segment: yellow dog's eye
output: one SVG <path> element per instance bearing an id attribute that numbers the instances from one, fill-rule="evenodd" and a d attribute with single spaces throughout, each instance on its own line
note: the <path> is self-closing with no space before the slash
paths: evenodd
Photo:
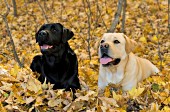
<path id="1" fill-rule="evenodd" d="M 115 45 L 116 44 L 117 44 L 121 43 L 117 40 L 114 40 Z"/>
<path id="2" fill-rule="evenodd" d="M 101 43 L 104 43 L 104 40 L 101 40 Z"/>

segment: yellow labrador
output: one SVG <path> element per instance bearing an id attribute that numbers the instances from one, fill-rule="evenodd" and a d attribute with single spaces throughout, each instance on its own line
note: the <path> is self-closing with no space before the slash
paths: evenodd
<path id="1" fill-rule="evenodd" d="M 109 83 L 118 84 L 122 86 L 122 88 L 124 91 L 132 89 L 134 87 L 136 87 L 138 82 L 148 77 L 152 74 L 157 73 L 159 72 L 158 68 L 149 61 L 150 60 L 143 59 L 134 55 L 131 51 L 134 49 L 137 44 L 135 41 L 130 39 L 122 33 L 106 33 L 104 34 L 99 46 L 99 52 L 100 62 L 99 75 L 98 84 L 99 90 L 104 90 L 104 89 Z"/>

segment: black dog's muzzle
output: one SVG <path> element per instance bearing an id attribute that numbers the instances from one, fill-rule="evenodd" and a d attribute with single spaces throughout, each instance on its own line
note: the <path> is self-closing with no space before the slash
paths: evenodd
<path id="1" fill-rule="evenodd" d="M 45 30 L 43 30 L 38 33 L 38 37 L 37 41 L 39 44 L 40 46 L 42 43 L 46 43 L 49 39 L 49 35 L 47 31 Z"/>
<path id="2" fill-rule="evenodd" d="M 37 34 L 41 37 L 47 37 L 48 33 L 46 30 L 43 30 L 41 31 Z"/>

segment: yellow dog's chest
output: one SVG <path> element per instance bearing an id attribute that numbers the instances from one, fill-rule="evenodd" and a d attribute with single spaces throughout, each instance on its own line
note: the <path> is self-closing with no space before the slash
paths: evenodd
<path id="1" fill-rule="evenodd" d="M 103 77 L 105 77 L 107 82 L 110 83 L 116 84 L 120 82 L 123 78 L 124 77 L 124 73 L 120 71 L 116 71 L 118 72 L 113 73 L 110 71 L 106 72 L 105 71 L 105 76 Z"/>

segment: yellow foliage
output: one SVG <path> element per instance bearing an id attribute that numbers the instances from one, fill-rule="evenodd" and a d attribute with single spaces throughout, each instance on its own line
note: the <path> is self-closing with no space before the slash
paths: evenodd
<path id="1" fill-rule="evenodd" d="M 16 64 L 15 63 L 14 68 L 12 68 L 10 72 L 11 76 L 15 77 L 16 79 L 18 72 L 19 74 L 19 70 L 20 70 L 18 65 Z"/>
<path id="2" fill-rule="evenodd" d="M 154 42 L 158 42 L 158 39 L 156 35 L 155 34 L 152 38 L 153 43 Z"/>
<path id="3" fill-rule="evenodd" d="M 4 108 L 1 102 L 0 103 L 0 111 L 3 112 L 7 112 L 7 109 L 6 111 L 5 106 Z"/>
<path id="4" fill-rule="evenodd" d="M 37 80 L 31 76 L 30 76 L 27 82 L 27 86 L 26 84 L 27 89 L 34 92 L 35 93 L 39 93 L 37 92 L 42 91 L 41 83 Z"/>
<path id="5" fill-rule="evenodd" d="M 122 100 L 123 98 L 123 96 L 118 94 L 115 94 L 117 93 L 113 91 L 112 93 L 113 97 L 116 101 Z"/>
<path id="6" fill-rule="evenodd" d="M 151 106 L 151 110 L 149 111 L 153 111 L 154 112 L 154 111 L 157 112 L 159 109 L 159 107 L 157 103 L 152 103 Z"/>
<path id="7" fill-rule="evenodd" d="M 29 69 L 33 56 L 40 54 L 40 49 L 35 39 L 36 32 L 42 24 L 47 23 L 41 9 L 35 0 L 17 0 L 18 17 L 13 17 L 13 10 L 10 11 L 7 17 L 8 22 L 19 58 L 23 63 L 25 68 L 21 69 L 18 65 L 13 55 L 12 47 L 8 33 L 7 33 L 5 24 L 2 18 L 0 16 L 0 24 L 1 28 L 0 33 L 0 106 L 0 112 L 15 111 L 38 111 L 42 112 L 47 111 L 66 111 L 70 112 L 85 111 L 90 112 L 99 111 L 114 112 L 118 111 L 122 112 L 129 111 L 136 111 L 135 109 L 141 108 L 137 111 L 145 112 L 146 111 L 170 111 L 169 103 L 170 101 L 169 93 L 170 89 L 170 72 L 169 63 L 170 59 L 169 54 L 170 43 L 167 25 L 168 16 L 167 11 L 168 1 L 166 0 L 159 1 L 159 7 L 154 0 L 148 0 L 140 1 L 128 0 L 126 11 L 125 34 L 140 43 L 140 45 L 136 47 L 134 54 L 148 59 L 152 62 L 159 68 L 162 66 L 162 71 L 157 75 L 152 76 L 141 82 L 138 88 L 134 88 L 128 92 L 112 91 L 109 86 L 105 89 L 104 96 L 102 97 L 97 96 L 97 86 L 99 67 L 98 50 L 94 46 L 101 38 L 103 34 L 108 31 L 116 13 L 118 0 L 98 0 L 98 4 L 95 0 L 90 0 L 90 8 L 91 12 L 89 12 L 89 7 L 85 0 L 85 7 L 81 0 L 72 0 L 71 2 L 67 0 L 39 0 L 50 23 L 60 22 L 65 26 L 74 32 L 74 37 L 69 40 L 69 44 L 76 54 L 78 59 L 79 77 L 81 81 L 82 90 L 77 91 L 75 95 L 77 97 L 74 101 L 72 92 L 66 92 L 62 90 L 52 90 L 53 85 L 45 82 L 41 84 L 36 77 L 40 74 L 34 73 Z M 87 38 L 89 33 L 88 30 L 89 29 L 88 22 L 90 22 L 90 48 L 92 61 L 89 59 Z M 6 10 L 5 2 L 1 1 L 0 6 L 1 14 L 5 14 Z M 122 17 L 121 17 L 117 26 L 115 32 L 121 32 L 122 22 Z M 89 21 L 87 14 L 91 14 Z M 11 7 L 13 3 L 8 1 Z M 158 50 L 158 38 L 160 45 Z M 127 102 L 132 99 L 136 101 Z M 161 63 L 160 56 L 163 58 Z M 119 87 L 113 87 L 116 89 Z"/>
<path id="8" fill-rule="evenodd" d="M 145 44 L 147 43 L 147 41 L 145 37 L 141 37 L 140 36 L 139 41 Z"/>
<path id="9" fill-rule="evenodd" d="M 142 23 L 145 21 L 141 18 L 140 18 L 136 20 L 138 21 L 137 22 L 141 24 Z"/>
<path id="10" fill-rule="evenodd" d="M 143 88 L 138 88 L 136 89 L 135 87 L 130 90 L 128 92 L 131 98 L 135 98 L 141 95 L 142 93 L 145 89 Z"/>
<path id="11" fill-rule="evenodd" d="M 105 97 L 109 97 L 111 94 L 110 93 L 110 89 L 111 88 L 107 87 L 105 89 L 104 95 Z"/>

